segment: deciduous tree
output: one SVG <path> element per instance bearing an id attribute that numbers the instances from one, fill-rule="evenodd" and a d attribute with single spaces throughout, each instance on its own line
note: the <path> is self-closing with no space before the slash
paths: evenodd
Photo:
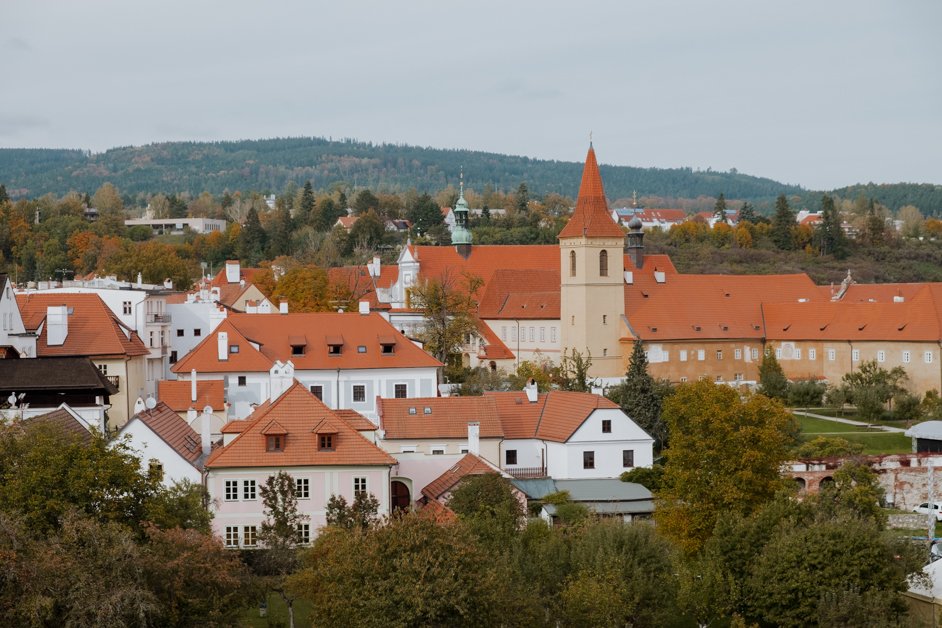
<path id="1" fill-rule="evenodd" d="M 422 312 L 425 322 L 418 336 L 425 344 L 425 350 L 444 363 L 448 363 L 451 357 L 459 354 L 470 335 L 477 333 L 477 294 L 483 283 L 479 277 L 465 274 L 459 278 L 452 274 L 445 273 L 440 277 L 431 277 L 421 281 L 412 288 L 410 294 L 410 305 Z"/>

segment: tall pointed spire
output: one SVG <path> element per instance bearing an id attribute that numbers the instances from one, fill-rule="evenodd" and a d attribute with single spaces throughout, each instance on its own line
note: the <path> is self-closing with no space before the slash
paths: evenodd
<path id="1" fill-rule="evenodd" d="M 581 237 L 622 237 L 625 233 L 613 220 L 609 211 L 602 182 L 597 163 L 594 148 L 591 143 L 587 154 L 575 210 L 571 218 L 559 234 L 558 238 Z"/>

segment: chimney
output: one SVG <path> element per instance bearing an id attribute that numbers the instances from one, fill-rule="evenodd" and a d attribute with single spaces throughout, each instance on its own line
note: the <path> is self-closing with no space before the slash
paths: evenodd
<path id="1" fill-rule="evenodd" d="M 134 416 L 144 411 L 146 407 L 144 400 L 140 397 L 138 397 L 134 405 Z"/>
<path id="2" fill-rule="evenodd" d="M 381 259 L 378 255 L 373 257 L 372 265 L 368 265 L 371 277 L 379 277 L 381 273 Z"/>
<path id="3" fill-rule="evenodd" d="M 535 380 L 532 378 L 530 378 L 524 388 L 527 398 L 530 403 L 535 403 L 538 399 L 538 387 Z"/>
<path id="4" fill-rule="evenodd" d="M 289 311 L 289 306 L 287 301 L 283 300 L 279 302 L 279 313 L 283 314 L 287 314 Z"/>
<path id="5" fill-rule="evenodd" d="M 210 429 L 212 409 L 208 404 L 203 410 L 201 421 L 201 431 L 200 429 L 201 439 L 202 453 L 204 456 L 208 456 L 211 450 L 211 438 Z"/>
<path id="6" fill-rule="evenodd" d="M 228 336 L 227 332 L 219 332 L 217 335 L 217 342 L 218 360 L 223 361 L 228 361 Z"/>
<path id="7" fill-rule="evenodd" d="M 238 283 L 240 279 L 240 262 L 237 260 L 227 260 L 225 264 L 226 283 Z"/>
<path id="8" fill-rule="evenodd" d="M 290 388 L 294 379 L 294 364 L 289 360 L 284 363 L 277 359 L 270 371 L 270 400 L 274 401 Z"/>
<path id="9" fill-rule="evenodd" d="M 221 306 L 217 306 L 209 313 L 209 328 L 208 333 L 212 333 L 227 316 L 227 312 L 225 308 Z"/>
<path id="10" fill-rule="evenodd" d="M 197 383 L 196 376 L 197 372 L 196 369 L 191 369 L 191 400 L 194 404 L 197 400 Z"/>
<path id="11" fill-rule="evenodd" d="M 165 278 L 163 285 L 165 290 L 172 290 L 173 288 L 173 281 L 169 278 Z"/>
<path id="12" fill-rule="evenodd" d="M 196 419 L 198 415 L 197 410 L 192 405 L 187 411 L 187 423 L 192 427 L 194 426 Z"/>
<path id="13" fill-rule="evenodd" d="M 480 426 L 479 422 L 470 422 L 467 424 L 468 428 L 468 453 L 476 455 L 480 455 Z"/>
<path id="14" fill-rule="evenodd" d="M 138 272 L 137 277 L 137 285 L 138 287 L 142 287 L 143 284 L 142 279 L 142 273 L 140 272 Z"/>
<path id="15" fill-rule="evenodd" d="M 68 306 L 64 305 L 60 306 L 47 306 L 47 313 L 46 322 L 47 346 L 59 346 L 63 345 L 68 335 Z"/>
<path id="16" fill-rule="evenodd" d="M 370 305 L 368 301 L 359 301 L 359 314 L 364 315 L 368 315 L 370 312 Z"/>

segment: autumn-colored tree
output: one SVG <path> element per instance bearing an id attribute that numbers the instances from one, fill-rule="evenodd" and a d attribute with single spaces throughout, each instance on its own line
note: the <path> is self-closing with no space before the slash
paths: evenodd
<path id="1" fill-rule="evenodd" d="M 410 303 L 412 307 L 422 312 L 425 322 L 418 336 L 425 344 L 425 349 L 443 363 L 448 363 L 451 357 L 458 354 L 470 335 L 477 333 L 477 320 L 476 315 L 478 298 L 477 294 L 483 283 L 480 278 L 470 275 L 464 275 L 459 278 L 452 274 L 445 273 L 440 277 L 431 277 L 417 283 L 410 291 Z"/>
<path id="2" fill-rule="evenodd" d="M 314 266 L 300 266 L 286 271 L 284 275 L 278 278 L 271 296 L 273 302 L 277 303 L 283 300 L 287 301 L 291 312 L 310 312 L 325 311 L 332 308 L 328 302 L 328 281 L 326 272 L 321 268 Z"/>
<path id="3" fill-rule="evenodd" d="M 748 514 L 768 500 L 784 486 L 780 470 L 796 441 L 797 425 L 793 416 L 778 403 L 762 395 L 752 395 L 742 398 L 735 389 L 705 381 L 677 386 L 674 394 L 665 401 L 663 415 L 670 433 L 670 445 L 665 451 L 666 459 L 664 481 L 655 515 L 660 530 L 687 552 L 696 552 L 710 536 L 720 513 L 732 512 Z"/>

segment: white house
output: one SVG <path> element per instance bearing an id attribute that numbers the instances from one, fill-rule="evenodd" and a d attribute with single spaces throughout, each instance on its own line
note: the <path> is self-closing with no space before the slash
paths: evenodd
<path id="1" fill-rule="evenodd" d="M 35 333 L 27 332 L 15 296 L 12 284 L 7 275 L 0 273 L 0 357 L 33 358 L 37 356 L 36 347 L 37 337 Z"/>

